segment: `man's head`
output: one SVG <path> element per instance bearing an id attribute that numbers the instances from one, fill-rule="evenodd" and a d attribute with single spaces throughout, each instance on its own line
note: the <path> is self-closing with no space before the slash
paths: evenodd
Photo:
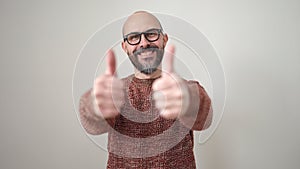
<path id="1" fill-rule="evenodd" d="M 138 11 L 129 16 L 125 22 L 122 31 L 124 39 L 122 43 L 122 48 L 128 55 L 131 61 L 137 70 L 147 75 L 151 74 L 156 71 L 159 66 L 160 66 L 164 51 L 164 48 L 168 40 L 168 36 L 162 32 L 162 27 L 158 19 L 153 15 L 147 12 L 143 11 Z"/>

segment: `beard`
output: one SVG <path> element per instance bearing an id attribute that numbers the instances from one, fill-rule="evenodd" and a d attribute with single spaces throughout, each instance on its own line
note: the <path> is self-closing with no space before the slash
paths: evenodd
<path id="1" fill-rule="evenodd" d="M 133 54 L 128 54 L 130 60 L 137 70 L 144 74 L 149 75 L 156 71 L 159 66 L 160 66 L 164 52 L 164 49 L 159 49 L 159 48 L 155 46 L 151 46 L 146 48 L 141 48 L 133 52 Z"/>

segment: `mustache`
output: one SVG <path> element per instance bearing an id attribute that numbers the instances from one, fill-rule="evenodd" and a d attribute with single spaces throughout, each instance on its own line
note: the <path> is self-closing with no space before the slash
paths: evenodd
<path id="1" fill-rule="evenodd" d="M 159 50 L 160 49 L 156 46 L 149 46 L 151 47 L 142 48 L 138 49 L 132 53 L 136 56 L 144 52 L 151 51 L 151 52 Z"/>

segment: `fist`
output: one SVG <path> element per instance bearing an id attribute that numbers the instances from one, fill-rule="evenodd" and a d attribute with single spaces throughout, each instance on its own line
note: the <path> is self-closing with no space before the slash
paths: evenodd
<path id="1" fill-rule="evenodd" d="M 160 115 L 165 118 L 168 119 L 175 119 L 181 115 L 183 115 L 186 111 L 189 105 L 189 94 L 187 86 L 183 80 L 178 76 L 176 74 L 173 70 L 174 55 L 175 51 L 175 47 L 174 46 L 170 46 L 165 52 L 164 56 L 164 60 L 165 66 L 166 66 L 165 71 L 162 72 L 162 76 L 154 82 L 152 87 L 154 92 L 153 96 L 155 103 L 156 109 L 157 107 L 160 111 Z"/>
<path id="2" fill-rule="evenodd" d="M 115 56 L 112 50 L 109 50 L 107 53 L 106 64 L 107 66 L 105 74 L 101 75 L 95 79 L 93 87 L 93 90 L 92 94 L 94 98 L 94 106 L 96 110 L 95 113 L 96 115 L 101 117 L 105 119 L 112 118 L 113 118 L 119 114 L 122 105 L 124 101 L 123 82 L 119 79 L 117 77 L 116 72 L 115 74 L 116 68 L 116 61 Z"/>

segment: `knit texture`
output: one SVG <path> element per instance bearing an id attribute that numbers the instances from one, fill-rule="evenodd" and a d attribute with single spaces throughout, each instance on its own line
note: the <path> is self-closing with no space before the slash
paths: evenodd
<path id="1" fill-rule="evenodd" d="M 152 85 L 155 79 L 138 79 L 132 76 L 123 79 L 125 86 L 124 91 L 126 97 L 125 102 L 121 109 L 120 114 L 116 118 L 104 120 L 95 116 L 91 107 L 91 98 L 89 94 L 85 94 L 81 99 L 80 108 L 80 116 L 83 127 L 91 134 L 100 134 L 108 131 L 108 148 L 109 156 L 107 164 L 107 169 L 123 169 L 121 168 L 146 169 L 150 168 L 159 169 L 195 169 L 196 167 L 193 149 L 193 129 L 201 130 L 209 126 L 211 118 L 210 100 L 203 88 L 197 84 L 193 86 L 197 91 L 196 98 L 202 97 L 196 105 L 198 115 L 191 120 L 195 123 L 189 127 L 181 121 L 177 119 L 173 120 L 168 120 L 159 116 L 159 111 L 155 108 L 155 104 L 152 98 Z"/>

